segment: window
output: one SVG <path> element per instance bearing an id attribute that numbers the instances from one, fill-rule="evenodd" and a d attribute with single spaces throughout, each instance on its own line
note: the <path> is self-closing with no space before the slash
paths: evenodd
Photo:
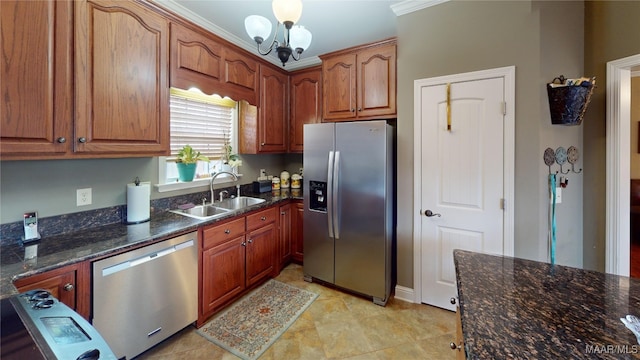
<path id="1" fill-rule="evenodd" d="M 205 185 L 199 180 L 207 179 L 207 183 L 212 173 L 216 171 L 223 153 L 224 144 L 228 141 L 235 150 L 237 143 L 237 107 L 235 101 L 217 96 L 209 96 L 197 91 L 189 90 L 189 91 L 172 88 L 170 98 L 170 156 L 160 158 L 159 165 L 159 192 Z M 185 183 L 175 186 L 163 186 L 163 184 L 175 185 L 178 177 L 175 159 L 178 152 L 183 146 L 188 144 L 211 160 L 207 162 L 199 161 L 196 173 L 196 178 L 192 184 Z"/>

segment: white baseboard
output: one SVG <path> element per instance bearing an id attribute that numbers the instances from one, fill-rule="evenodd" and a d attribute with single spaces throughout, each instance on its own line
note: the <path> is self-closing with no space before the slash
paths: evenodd
<path id="1" fill-rule="evenodd" d="M 403 286 L 396 285 L 395 290 L 395 296 L 394 294 L 395 299 L 396 299 L 412 303 L 416 303 L 415 298 L 414 289 L 405 287 Z"/>

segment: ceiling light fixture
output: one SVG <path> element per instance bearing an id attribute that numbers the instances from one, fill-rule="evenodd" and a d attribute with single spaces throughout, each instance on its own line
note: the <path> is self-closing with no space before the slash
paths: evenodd
<path id="1" fill-rule="evenodd" d="M 275 16 L 278 22 L 272 41 L 267 50 L 263 51 L 260 47 L 264 40 L 270 36 L 272 27 L 271 23 L 267 18 L 257 15 L 250 15 L 245 20 L 245 27 L 248 34 L 257 44 L 258 52 L 262 55 L 268 55 L 275 49 L 278 56 L 284 67 L 290 56 L 296 61 L 298 61 L 302 52 L 309 47 L 312 37 L 311 33 L 302 26 L 294 25 L 299 19 L 302 11 L 302 4 L 301 0 L 273 0 L 272 7 Z M 284 25 L 282 37 L 282 41 L 277 40 L 280 24 Z"/>

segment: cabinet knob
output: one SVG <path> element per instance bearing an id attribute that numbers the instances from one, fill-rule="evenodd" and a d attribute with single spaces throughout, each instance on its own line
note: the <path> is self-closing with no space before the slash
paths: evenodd
<path id="1" fill-rule="evenodd" d="M 456 299 L 455 297 L 451 297 L 450 299 L 450 303 L 453 305 L 457 304 L 456 303 Z"/>
<path id="2" fill-rule="evenodd" d="M 57 142 L 60 143 L 64 143 L 66 142 L 66 138 L 64 137 L 59 137 L 58 139 L 57 137 Z"/>
<path id="3" fill-rule="evenodd" d="M 247 243 L 243 242 L 242 241 L 241 246 L 246 246 L 246 244 Z"/>
<path id="4" fill-rule="evenodd" d="M 358 111 L 361 112 L 362 110 L 362 108 L 358 108 Z"/>
<path id="5" fill-rule="evenodd" d="M 85 137 L 81 137 L 77 140 L 81 143 L 86 143 L 86 139 Z"/>
<path id="6" fill-rule="evenodd" d="M 263 142 L 262 141 L 261 146 L 265 146 L 265 143 Z"/>
<path id="7" fill-rule="evenodd" d="M 461 345 L 458 345 L 453 342 L 450 343 L 450 347 L 452 350 L 456 350 L 460 351 L 462 349 Z"/>
<path id="8" fill-rule="evenodd" d="M 351 112 L 355 112 L 355 109 L 353 108 L 351 108 Z"/>
<path id="9" fill-rule="evenodd" d="M 266 217 L 264 216 L 263 215 L 260 219 L 262 220 L 260 221 L 266 221 Z"/>
<path id="10" fill-rule="evenodd" d="M 286 212 L 283 211 L 282 213 L 281 211 L 281 215 L 286 215 Z"/>
<path id="11" fill-rule="evenodd" d="M 231 230 L 230 232 L 230 229 L 225 229 L 224 232 L 226 234 L 230 234 Z"/>
<path id="12" fill-rule="evenodd" d="M 254 241 L 251 239 L 249 239 L 248 242 L 250 244 Z"/>
<path id="13" fill-rule="evenodd" d="M 69 292 L 69 291 L 73 291 L 74 289 L 74 285 L 70 283 L 68 283 L 63 286 L 63 290 Z"/>

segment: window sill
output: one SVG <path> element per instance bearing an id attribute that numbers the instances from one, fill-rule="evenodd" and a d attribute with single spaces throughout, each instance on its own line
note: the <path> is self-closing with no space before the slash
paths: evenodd
<path id="1" fill-rule="evenodd" d="M 210 177 L 208 178 L 203 178 L 195 179 L 191 182 L 175 182 L 163 184 L 156 184 L 154 185 L 158 192 L 162 193 L 165 192 L 176 191 L 180 190 L 204 187 L 208 188 L 210 183 Z M 220 176 L 214 182 L 215 185 L 219 184 L 230 183 L 236 182 L 229 176 L 225 175 L 224 177 Z M 241 174 L 237 174 L 238 179 L 242 177 Z"/>

